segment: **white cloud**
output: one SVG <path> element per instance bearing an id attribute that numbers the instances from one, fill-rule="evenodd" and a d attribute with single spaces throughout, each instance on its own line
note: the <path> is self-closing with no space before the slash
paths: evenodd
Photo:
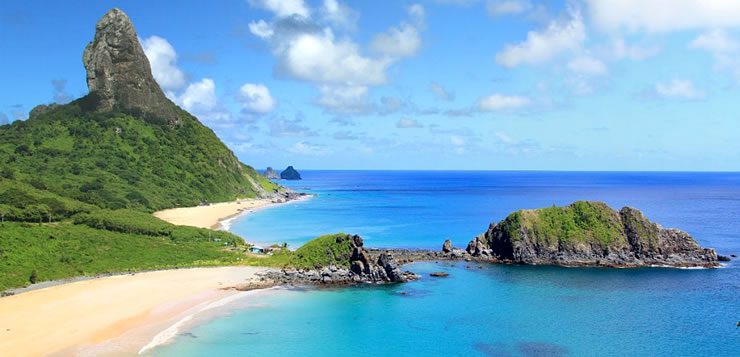
<path id="1" fill-rule="evenodd" d="M 336 40 L 331 30 L 327 28 L 321 33 L 303 33 L 296 36 L 285 43 L 277 46 L 275 51 L 281 62 L 281 68 L 289 75 L 296 78 L 311 81 L 334 83 L 350 83 L 356 85 L 376 85 L 384 83 L 386 79 L 385 72 L 391 61 L 387 59 L 375 59 L 362 56 L 358 45 L 348 40 Z"/>
<path id="2" fill-rule="evenodd" d="M 324 145 L 313 144 L 305 141 L 301 141 L 295 143 L 288 148 L 288 151 L 294 154 L 313 156 L 322 156 L 330 153 L 331 151 L 327 149 Z"/>
<path id="3" fill-rule="evenodd" d="M 409 118 L 402 118 L 396 123 L 396 127 L 399 128 L 405 129 L 410 128 L 422 128 L 423 126 L 417 120 Z"/>
<path id="4" fill-rule="evenodd" d="M 408 7 L 407 11 L 411 19 L 416 26 L 423 29 L 425 26 L 425 9 L 422 5 L 417 3 L 418 4 L 413 4 Z"/>
<path id="5" fill-rule="evenodd" d="M 740 26 L 740 2 L 731 0 L 586 0 L 589 9 L 590 19 L 600 28 L 610 31 L 623 30 L 632 31 L 665 32 L 681 30 Z"/>
<path id="6" fill-rule="evenodd" d="M 495 17 L 509 15 L 514 15 L 523 13 L 528 11 L 534 8 L 529 0 L 492 0 L 487 3 L 486 7 L 487 11 L 490 16 Z"/>
<path id="7" fill-rule="evenodd" d="M 184 87 L 186 83 L 186 79 L 184 74 L 177 66 L 177 55 L 175 50 L 166 39 L 156 36 L 152 36 L 141 41 L 145 54 L 149 61 L 153 76 L 159 85 L 166 91 L 171 91 L 178 90 Z"/>
<path id="8" fill-rule="evenodd" d="M 240 87 L 238 98 L 242 105 L 242 107 L 248 111 L 259 113 L 265 113 L 269 112 L 275 108 L 277 101 L 272 97 L 268 88 L 261 84 L 246 83 Z"/>
<path id="9" fill-rule="evenodd" d="M 377 34 L 374 38 L 370 45 L 371 50 L 382 55 L 393 57 L 407 57 L 415 55 L 421 46 L 421 38 L 417 29 L 413 26 L 404 23 L 397 27 L 390 28 L 386 33 Z"/>
<path id="10" fill-rule="evenodd" d="M 504 49 L 496 55 L 496 62 L 501 65 L 507 67 L 515 67 L 522 64 L 538 64 L 543 63 L 565 52 L 574 51 L 579 50 L 586 37 L 585 25 L 579 12 L 575 11 L 571 11 L 569 19 L 564 22 L 552 21 L 542 32 L 530 31 L 527 36 L 526 40 L 518 44 L 512 45 L 507 45 Z"/>
<path id="11" fill-rule="evenodd" d="M 716 70 L 725 70 L 730 72 L 735 78 L 735 80 L 740 81 L 740 43 L 731 37 L 726 31 L 716 29 L 700 35 L 689 44 L 689 48 L 706 51 L 711 54 L 714 60 Z"/>
<path id="12" fill-rule="evenodd" d="M 310 17 L 310 12 L 303 0 L 249 0 L 249 3 L 253 6 L 265 9 L 272 12 L 279 17 L 287 17 L 295 15 L 301 16 L 306 18 Z"/>
<path id="13" fill-rule="evenodd" d="M 529 105 L 531 102 L 529 98 L 521 96 L 510 96 L 498 94 L 494 94 L 480 99 L 478 104 L 479 110 L 487 112 L 490 111 L 495 111 L 515 109 L 521 108 Z"/>
<path id="14" fill-rule="evenodd" d="M 260 38 L 264 39 L 268 39 L 273 36 L 274 32 L 272 26 L 262 19 L 257 21 L 253 21 L 248 24 L 249 29 L 251 33 Z"/>
<path id="15" fill-rule="evenodd" d="M 375 36 L 369 47 L 373 50 L 367 55 L 362 47 L 346 35 L 336 36 L 332 26 L 338 26 L 353 11 L 336 0 L 325 0 L 319 12 L 323 15 L 323 21 L 306 18 L 290 17 L 279 18 L 271 22 L 259 21 L 250 23 L 250 32 L 268 43 L 277 63 L 275 72 L 280 76 L 316 83 L 319 87 L 320 95 L 316 103 L 329 110 L 341 113 L 354 113 L 367 111 L 369 107 L 365 100 L 369 87 L 387 83 L 387 72 L 390 66 L 405 57 L 415 54 L 421 46 L 420 29 L 406 22 Z M 421 24 L 424 11 L 422 5 L 412 5 L 407 10 L 412 23 Z"/>
<path id="16" fill-rule="evenodd" d="M 465 145 L 466 141 L 462 136 L 456 135 L 451 135 L 450 138 L 451 143 L 456 146 L 461 146 Z"/>
<path id="17" fill-rule="evenodd" d="M 435 95 L 438 98 L 445 101 L 450 101 L 454 100 L 455 96 L 454 93 L 452 93 L 447 90 L 441 85 L 433 81 L 430 87 L 432 91 Z"/>
<path id="18" fill-rule="evenodd" d="M 224 120 L 230 117 L 227 111 L 221 108 L 215 89 L 215 84 L 213 80 L 209 78 L 205 78 L 200 81 L 189 84 L 185 91 L 175 99 L 184 109 L 202 119 L 209 120 Z"/>
<path id="19" fill-rule="evenodd" d="M 729 53 L 738 51 L 740 48 L 740 44 L 728 35 L 726 31 L 717 29 L 701 34 L 697 38 L 690 42 L 689 47 L 695 49 L 701 49 L 716 53 Z"/>
<path id="20" fill-rule="evenodd" d="M 318 134 L 309 128 L 300 124 L 302 120 L 298 116 L 295 120 L 290 120 L 283 117 L 278 117 L 270 119 L 269 123 L 270 135 L 276 137 L 300 137 L 315 136 Z"/>
<path id="21" fill-rule="evenodd" d="M 615 59 L 619 60 L 624 59 L 628 59 L 637 61 L 642 60 L 656 56 L 660 51 L 660 47 L 643 47 L 635 45 L 627 45 L 624 40 L 620 38 L 613 41 L 612 48 L 612 53 Z"/>
<path id="22" fill-rule="evenodd" d="M 568 69 L 573 72 L 579 74 L 590 76 L 598 76 L 603 75 L 607 73 L 607 69 L 603 62 L 595 58 L 588 56 L 578 56 L 570 61 L 568 64 Z"/>
<path id="23" fill-rule="evenodd" d="M 368 86 L 339 86 L 323 85 L 319 86 L 320 94 L 317 103 L 321 106 L 332 111 L 346 114 L 362 112 L 368 110 L 368 105 L 366 101 L 368 90 Z"/>
<path id="24" fill-rule="evenodd" d="M 345 5 L 340 3 L 336 0 L 324 0 L 323 5 L 321 10 L 324 20 L 325 21 L 339 27 L 354 30 L 359 16 L 357 12 Z"/>
<path id="25" fill-rule="evenodd" d="M 662 97 L 669 98 L 692 99 L 698 99 L 703 97 L 703 93 L 695 87 L 693 82 L 689 80 L 679 79 L 674 79 L 669 82 L 660 82 L 656 84 L 655 89 L 656 94 Z"/>

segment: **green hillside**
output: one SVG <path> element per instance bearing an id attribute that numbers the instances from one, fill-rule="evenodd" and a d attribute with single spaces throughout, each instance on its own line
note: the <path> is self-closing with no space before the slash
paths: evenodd
<path id="1" fill-rule="evenodd" d="M 193 206 L 205 201 L 210 202 L 232 200 L 238 197 L 262 196 L 276 191 L 278 187 L 249 167 L 239 162 L 233 154 L 215 135 L 211 130 L 201 124 L 192 116 L 178 108 L 182 124 L 173 127 L 163 123 L 148 122 L 128 114 L 112 112 L 106 113 L 85 112 L 78 101 L 67 105 L 55 107 L 27 120 L 0 127 L 0 176 L 71 199 L 111 209 L 130 208 L 152 211 L 175 206 Z"/>
<path id="2" fill-rule="evenodd" d="M 281 188 L 240 162 L 213 132 L 187 113 L 177 108 L 181 122 L 177 127 L 161 122 L 144 121 L 132 115 L 118 112 L 98 113 L 84 111 L 79 102 L 54 107 L 23 121 L 0 127 L 0 227 L 0 290 L 21 286 L 34 282 L 80 275 L 174 267 L 233 264 L 244 256 L 234 248 L 245 245 L 240 238 L 229 233 L 173 225 L 153 217 L 150 212 L 164 208 L 269 195 Z"/>
<path id="3" fill-rule="evenodd" d="M 104 15 L 95 27 L 96 34 L 83 53 L 89 94 L 66 105 L 41 105 L 33 109 L 28 120 L 0 126 L 0 290 L 45 280 L 92 274 L 187 266 L 229 264 L 241 261 L 244 241 L 230 233 L 176 226 L 153 217 L 150 213 L 160 209 L 253 197 L 269 197 L 283 189 L 239 161 L 212 131 L 168 99 L 153 78 L 149 64 L 129 17 L 117 8 Z"/>

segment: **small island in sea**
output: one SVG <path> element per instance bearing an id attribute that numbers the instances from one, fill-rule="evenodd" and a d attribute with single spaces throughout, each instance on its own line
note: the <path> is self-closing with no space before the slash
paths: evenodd
<path id="1" fill-rule="evenodd" d="M 195 23 L 177 15 L 169 22 L 147 20 L 147 12 L 131 4 L 147 33 L 138 32 L 128 14 L 119 8 L 83 16 L 91 20 L 81 54 L 87 93 L 74 100 L 65 88 L 67 80 L 53 79 L 54 103 L 34 105 L 27 117 L 0 125 L 0 351 L 10 356 L 79 355 L 466 355 L 499 356 L 630 355 L 728 355 L 740 347 L 738 310 L 736 213 L 740 211 L 740 176 L 735 173 L 446 170 L 447 154 L 433 150 L 450 144 L 456 161 L 481 143 L 507 145 L 506 153 L 550 155 L 532 142 L 480 127 L 473 133 L 410 117 L 439 116 L 460 121 L 495 111 L 501 115 L 529 107 L 549 108 L 551 101 L 495 93 L 464 109 L 421 108 L 410 102 L 415 96 L 381 96 L 376 104 L 367 93 L 373 87 L 385 85 L 391 70 L 421 50 L 421 39 L 439 19 L 459 16 L 440 10 L 454 4 L 403 4 L 401 23 L 371 38 L 366 51 L 351 40 L 362 18 L 350 2 L 248 1 L 249 16 L 273 15 L 273 20 L 253 19 L 230 30 L 235 38 L 245 30 L 268 45 L 264 50 L 276 57 L 274 80 L 316 81 L 319 97 L 272 93 L 263 83 L 228 84 L 225 95 L 210 77 L 197 80 L 189 65 L 228 66 L 235 48 L 215 59 L 201 49 L 198 38 L 183 34 L 179 57 L 170 41 L 149 31 L 184 31 Z M 579 96 L 608 70 L 585 47 L 584 23 L 579 5 L 597 22 L 597 5 L 588 3 L 560 9 L 570 22 L 552 19 L 542 33 L 529 32 L 525 41 L 496 55 L 496 62 L 509 70 L 523 63 L 536 64 L 556 56 L 548 46 L 561 43 L 560 52 L 579 52 L 564 68 L 581 80 Z M 528 12 L 532 21 L 546 21 L 548 7 L 526 1 L 490 1 L 483 7 L 493 20 Z M 705 96 L 692 85 L 676 80 L 656 87 L 656 93 L 698 101 Z M 431 79 L 427 86 L 437 105 L 450 106 L 458 95 Z M 649 56 L 618 39 L 609 51 L 612 60 Z M 371 129 L 392 115 L 394 134 L 372 138 L 355 128 Z M 693 49 L 731 41 L 717 29 L 691 43 Z M 414 148 L 398 138 L 418 140 L 420 130 L 445 137 Z M 310 170 L 342 162 L 338 167 L 376 168 L 377 161 L 401 170 Z M 230 19 L 220 3 L 203 12 L 202 17 Z M 311 142 L 335 125 L 334 146 Z M 305 102 L 322 110 L 299 110 L 289 119 L 282 110 Z M 309 127 L 307 122 L 326 114 L 321 127 Z M 281 172 L 266 164 L 294 163 Z M 251 78 L 271 76 L 242 69 Z M 371 115 L 378 123 L 361 123 Z M 272 142 L 254 141 L 261 134 Z"/>

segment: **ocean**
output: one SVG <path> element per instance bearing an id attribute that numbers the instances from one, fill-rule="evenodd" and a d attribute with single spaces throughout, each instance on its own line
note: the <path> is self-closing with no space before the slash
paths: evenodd
<path id="1" fill-rule="evenodd" d="M 401 285 L 312 290 L 278 290 L 271 294 L 250 298 L 210 316 L 197 317 L 168 344 L 152 350 L 154 356 L 218 356 L 241 355 L 292 356 L 400 355 L 523 356 L 740 356 L 740 263 L 734 261 L 720 269 L 681 269 L 659 268 L 623 269 L 492 265 L 473 263 L 416 263 L 404 267 L 423 276 L 421 280 Z M 298 191 L 316 194 L 313 198 L 260 211 L 235 219 L 229 229 L 252 243 L 288 243 L 292 249 L 321 234 L 343 232 L 363 235 L 367 247 L 441 248 L 444 239 L 451 239 L 456 247 L 464 247 L 470 239 L 515 210 L 568 204 L 576 200 L 600 200 L 617 209 L 627 205 L 640 209 L 653 221 L 690 232 L 702 246 L 713 247 L 722 255 L 740 254 L 740 173 L 552 172 L 342 171 L 302 171 L 303 181 L 280 181 Z M 449 278 L 430 278 L 429 272 L 447 271 Z"/>

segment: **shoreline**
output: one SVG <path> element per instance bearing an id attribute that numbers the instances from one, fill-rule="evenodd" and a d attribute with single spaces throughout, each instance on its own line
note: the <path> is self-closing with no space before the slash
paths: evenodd
<path id="1" fill-rule="evenodd" d="M 276 270 L 268 267 L 227 266 L 221 267 L 179 268 L 131 273 L 125 272 L 86 276 L 44 282 L 27 287 L 8 290 L 11 294 L 0 298 L 0 350 L 11 355 L 40 356 L 52 354 L 75 355 L 105 355 L 136 354 L 169 342 L 177 334 L 167 335 L 197 315 L 254 294 L 269 293 L 278 284 L 260 285 L 260 275 Z M 306 200 L 314 195 L 289 193 L 281 197 L 254 199 L 243 199 L 204 206 L 176 208 L 155 212 L 155 216 L 170 223 L 211 229 L 228 230 L 233 220 L 261 209 Z M 55 326 L 54 331 L 47 331 L 41 326 Z M 76 331 L 72 336 L 64 332 Z"/>
<path id="2" fill-rule="evenodd" d="M 281 202 L 277 202 L 273 201 L 267 204 L 250 208 L 249 210 L 244 209 L 231 215 L 220 218 L 217 223 L 209 228 L 216 230 L 229 231 L 234 220 L 238 219 L 246 215 L 258 212 L 262 210 L 284 205 L 303 202 L 316 196 L 313 194 L 304 194 L 294 197 Z"/>
<path id="3" fill-rule="evenodd" d="M 189 207 L 180 207 L 167 209 L 159 211 L 153 213 L 154 216 L 167 222 L 172 224 L 219 230 L 228 230 L 231 221 L 245 214 L 253 213 L 261 209 L 267 208 L 289 203 L 302 201 L 313 197 L 313 195 L 307 194 L 303 194 L 287 193 L 286 195 L 267 198 L 254 198 L 240 199 L 232 201 L 215 203 L 208 205 Z"/>
<path id="4" fill-rule="evenodd" d="M 244 295 L 238 288 L 260 280 L 260 275 L 274 270 L 269 267 L 232 267 L 198 268 L 159 271 L 106 277 L 47 287 L 0 299 L 0 350 L 9 355 L 39 356 L 57 353 L 77 355 L 122 354 L 134 354 L 175 322 L 218 305 L 218 301 Z M 44 326 L 55 326 L 52 330 L 39 328 Z"/>

